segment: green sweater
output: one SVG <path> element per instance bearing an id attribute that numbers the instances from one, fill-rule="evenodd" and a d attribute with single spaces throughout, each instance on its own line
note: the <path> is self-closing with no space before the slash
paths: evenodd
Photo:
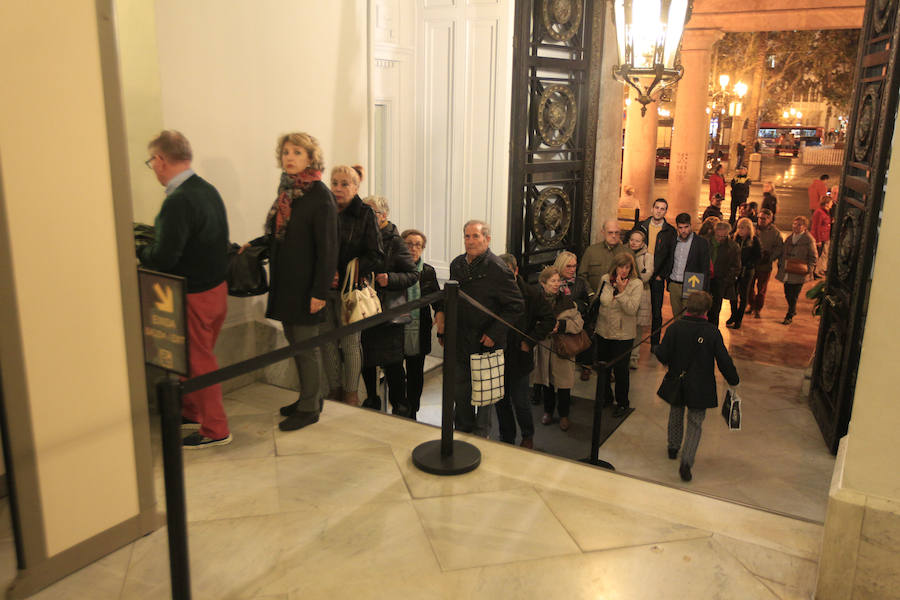
<path id="1" fill-rule="evenodd" d="M 229 237 L 225 206 L 218 192 L 213 186 L 197 175 L 192 175 L 166 198 L 155 221 L 156 238 L 154 243 L 143 248 L 139 256 L 142 265 L 151 269 L 185 277 L 187 281 L 187 293 L 196 293 L 208 290 L 223 282 L 226 274 Z"/>

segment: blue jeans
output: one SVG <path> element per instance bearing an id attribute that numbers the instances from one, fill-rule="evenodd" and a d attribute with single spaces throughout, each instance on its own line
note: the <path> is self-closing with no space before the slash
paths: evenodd
<path id="1" fill-rule="evenodd" d="M 522 439 L 532 438 L 534 434 L 534 425 L 529 398 L 529 375 L 525 374 L 519 377 L 507 377 L 505 383 L 505 396 L 496 406 L 500 437 L 501 441 L 511 444 L 515 444 L 516 434 L 516 421 L 521 431 Z"/>

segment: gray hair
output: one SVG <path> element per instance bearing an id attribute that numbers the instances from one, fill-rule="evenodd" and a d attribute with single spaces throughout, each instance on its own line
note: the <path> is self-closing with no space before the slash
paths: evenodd
<path id="1" fill-rule="evenodd" d="M 375 212 L 383 214 L 387 217 L 389 213 L 389 207 L 387 199 L 382 196 L 373 195 L 365 198 L 364 203 L 371 206 Z"/>
<path id="2" fill-rule="evenodd" d="M 171 161 L 179 162 L 192 160 L 192 151 L 190 143 L 187 139 L 181 132 L 174 130 L 163 130 L 160 134 L 149 142 L 147 147 L 149 151 L 159 153 L 167 159 Z"/>
<path id="3" fill-rule="evenodd" d="M 475 219 L 473 219 L 466 222 L 464 226 L 464 234 L 466 229 L 473 225 L 479 225 L 482 235 L 486 237 L 490 237 L 490 225 L 484 221 Z"/>
<path id="4" fill-rule="evenodd" d="M 503 262 L 507 264 L 511 271 L 515 272 L 518 267 L 516 257 L 509 253 L 505 253 L 498 256 Z"/>

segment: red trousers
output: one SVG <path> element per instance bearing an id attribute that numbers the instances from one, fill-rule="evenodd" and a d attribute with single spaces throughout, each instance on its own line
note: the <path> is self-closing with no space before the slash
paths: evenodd
<path id="1" fill-rule="evenodd" d="M 187 325 L 188 329 L 190 373 L 192 378 L 219 369 L 213 350 L 227 312 L 227 286 L 224 282 L 214 288 L 203 292 L 187 294 Z M 214 439 L 222 439 L 230 434 L 223 404 L 221 386 L 217 384 L 183 396 L 182 415 L 186 418 L 200 423 L 200 435 Z"/>

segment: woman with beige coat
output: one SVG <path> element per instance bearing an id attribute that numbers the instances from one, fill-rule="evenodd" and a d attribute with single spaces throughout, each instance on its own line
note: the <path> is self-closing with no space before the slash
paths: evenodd
<path id="1" fill-rule="evenodd" d="M 601 278 L 598 295 L 600 304 L 596 327 L 596 343 L 599 361 L 610 362 L 628 353 L 633 344 L 636 333 L 636 322 L 643 291 L 643 283 L 636 271 L 634 257 L 630 253 L 616 256 L 609 272 Z M 627 414 L 629 409 L 629 355 L 609 367 L 600 371 L 605 380 L 600 382 L 607 391 L 607 398 L 612 398 L 610 383 L 610 370 L 615 374 L 615 399 L 617 406 L 613 416 L 621 417 Z"/>
<path id="2" fill-rule="evenodd" d="M 551 352 L 553 335 L 559 333 L 577 334 L 583 329 L 583 319 L 571 297 L 560 291 L 560 275 L 558 270 L 553 266 L 544 268 L 538 279 L 545 298 L 551 306 L 557 322 L 549 337 L 538 345 L 535 350 L 535 367 L 531 374 L 531 382 L 535 388 L 535 394 L 539 397 L 543 396 L 545 411 L 541 421 L 545 425 L 552 424 L 554 409 L 558 410 L 560 430 L 567 431 L 570 425 L 568 417 L 571 399 L 571 390 L 574 385 L 575 363 Z"/>
<path id="3" fill-rule="evenodd" d="M 644 336 L 648 335 L 651 324 L 651 310 L 650 283 L 654 268 L 654 256 L 649 251 L 645 242 L 645 232 L 639 227 L 630 232 L 628 241 L 629 247 L 634 253 L 636 271 L 643 285 L 641 300 L 636 320 L 635 343 L 639 342 Z M 640 355 L 640 346 L 633 348 L 630 359 L 630 369 L 637 369 Z"/>

